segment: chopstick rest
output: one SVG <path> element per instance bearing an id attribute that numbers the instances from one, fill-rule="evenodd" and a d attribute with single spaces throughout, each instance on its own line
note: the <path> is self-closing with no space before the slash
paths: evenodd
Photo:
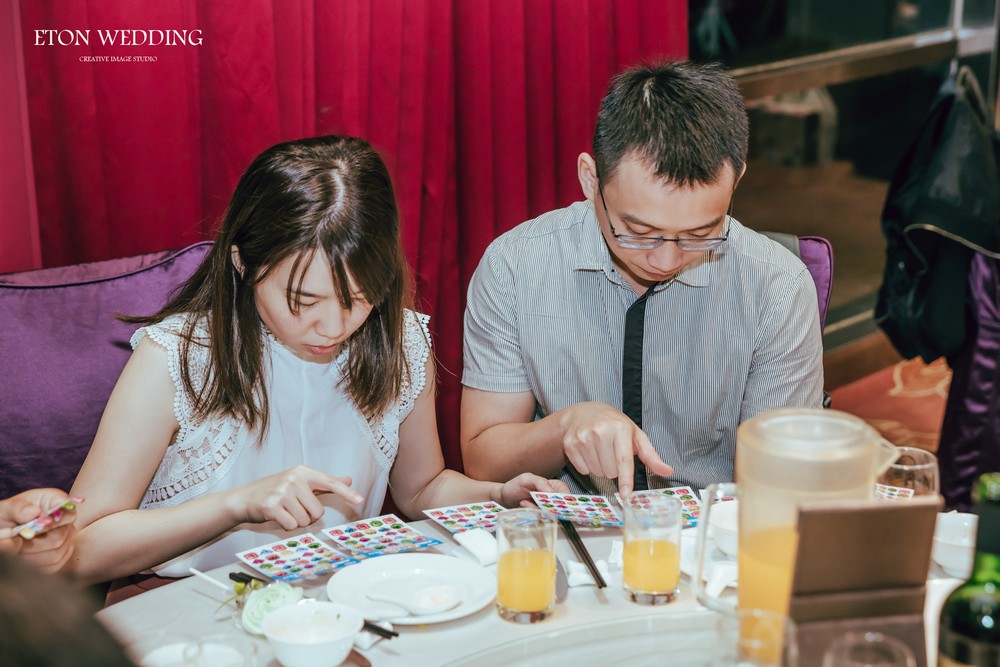
<path id="1" fill-rule="evenodd" d="M 498 557 L 497 553 L 498 545 L 495 537 L 485 530 L 476 528 L 454 534 L 453 538 L 473 556 L 481 565 L 486 566 L 496 562 Z"/>

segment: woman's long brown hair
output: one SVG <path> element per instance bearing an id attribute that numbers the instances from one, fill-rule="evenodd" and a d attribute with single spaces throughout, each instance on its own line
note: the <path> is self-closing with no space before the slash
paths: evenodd
<path id="1" fill-rule="evenodd" d="M 196 417 L 205 418 L 215 413 L 230 416 L 259 429 L 260 439 L 268 428 L 268 399 L 264 386 L 263 330 L 255 302 L 254 287 L 285 259 L 295 258 L 286 291 L 290 311 L 297 313 L 300 306 L 295 295 L 314 253 L 323 253 L 329 260 L 335 288 L 344 309 L 352 306 L 349 275 L 374 309 L 348 342 L 350 352 L 343 382 L 347 394 L 366 418 L 379 416 L 398 399 L 404 379 L 410 377 L 403 346 L 404 308 L 410 306 L 408 270 L 400 242 L 398 211 L 389 174 L 382 159 L 366 141 L 356 138 L 331 135 L 283 143 L 265 150 L 250 164 L 238 183 L 211 252 L 166 307 L 151 316 L 122 318 L 133 323 L 154 324 L 173 314 L 194 313 L 183 332 L 180 373 L 184 388 L 192 399 Z M 211 370 L 201 390 L 196 390 L 188 360 L 192 346 L 208 346 Z M 195 334 L 198 315 L 207 318 L 208 340 L 202 340 Z M 236 248 L 243 270 L 235 267 L 231 249 Z"/>

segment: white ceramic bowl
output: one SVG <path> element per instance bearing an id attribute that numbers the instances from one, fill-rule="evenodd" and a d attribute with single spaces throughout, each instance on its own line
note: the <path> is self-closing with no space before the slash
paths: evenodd
<path id="1" fill-rule="evenodd" d="M 952 512 L 939 514 L 936 523 L 932 552 L 932 558 L 951 576 L 964 579 L 970 576 L 973 562 L 976 530 L 978 518 L 976 514 Z"/>
<path id="2" fill-rule="evenodd" d="M 353 608 L 338 603 L 319 601 L 308 601 L 298 604 L 278 608 L 264 618 L 262 625 L 266 637 L 279 663 L 285 667 L 334 667 L 344 661 L 352 648 L 356 635 L 362 628 L 364 620 L 361 614 Z"/>
<path id="3" fill-rule="evenodd" d="M 738 501 L 734 500 L 717 503 L 711 507 L 710 514 L 709 535 L 721 551 L 731 558 L 736 558 L 738 550 Z"/>

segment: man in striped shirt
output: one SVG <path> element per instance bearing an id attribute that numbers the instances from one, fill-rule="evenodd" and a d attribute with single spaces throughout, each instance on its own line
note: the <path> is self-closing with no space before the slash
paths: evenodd
<path id="1" fill-rule="evenodd" d="M 822 349 L 816 290 L 807 269 L 792 253 L 730 217 L 735 188 L 745 170 L 749 123 L 737 84 L 718 68 L 679 61 L 629 69 L 614 78 L 601 103 L 591 154 L 580 154 L 577 169 L 585 200 L 521 224 L 492 242 L 471 280 L 466 313 L 462 411 L 462 448 L 467 474 L 499 481 L 526 470 L 549 477 L 561 471 L 574 490 L 595 494 L 683 485 L 701 488 L 712 482 L 732 480 L 736 429 L 741 421 L 774 407 L 822 405 Z"/>

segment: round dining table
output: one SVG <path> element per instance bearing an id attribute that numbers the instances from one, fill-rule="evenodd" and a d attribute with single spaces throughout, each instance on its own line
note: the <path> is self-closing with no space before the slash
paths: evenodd
<path id="1" fill-rule="evenodd" d="M 375 667 L 407 667 L 517 665 L 565 665 L 574 667 L 647 664 L 689 666 L 703 664 L 719 647 L 717 616 L 697 602 L 688 576 L 682 576 L 679 596 L 669 604 L 653 607 L 629 602 L 623 594 L 621 568 L 609 567 L 606 589 L 590 585 L 569 586 L 565 599 L 558 603 L 552 616 L 536 624 L 520 624 L 502 620 L 491 603 L 470 614 L 443 622 L 409 625 L 395 624 L 399 637 L 381 640 L 353 654 L 344 665 L 371 665 Z M 192 637 L 221 636 L 254 646 L 257 667 L 279 667 L 265 638 L 248 635 L 239 625 L 232 603 L 221 606 L 228 592 L 197 577 L 190 577 L 140 594 L 99 611 L 98 617 L 126 646 L 152 633 Z M 925 613 L 929 667 L 935 666 L 937 620 L 944 598 L 960 582 L 932 566 L 928 580 Z M 594 560 L 608 560 L 614 541 L 621 539 L 621 529 L 579 527 L 578 532 Z M 443 542 L 430 552 L 457 556 L 462 550 L 446 531 L 433 521 L 411 521 L 410 526 Z M 326 599 L 326 581 L 347 570 L 301 582 L 307 598 Z M 255 573 L 235 560 L 231 565 L 208 571 L 207 575 L 231 590 L 230 571 Z M 562 564 L 581 560 L 561 533 L 556 554 Z M 694 529 L 685 529 L 681 554 L 691 557 Z M 495 573 L 495 564 L 487 567 Z"/>

